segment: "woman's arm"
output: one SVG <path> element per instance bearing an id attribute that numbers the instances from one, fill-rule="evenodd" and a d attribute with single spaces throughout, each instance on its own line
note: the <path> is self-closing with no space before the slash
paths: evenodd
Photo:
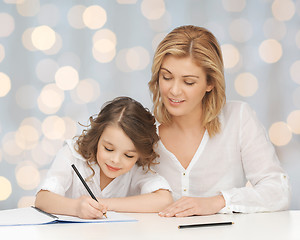
<path id="1" fill-rule="evenodd" d="M 225 207 L 225 201 L 222 195 L 217 195 L 219 196 L 209 197 L 183 197 L 178 200 L 159 213 L 160 216 L 165 217 L 185 217 L 195 215 L 207 215 L 214 214 L 218 212 L 223 208 Z"/>
<path id="2" fill-rule="evenodd" d="M 102 205 L 90 197 L 88 196 L 81 196 L 80 198 L 74 199 L 68 198 L 54 193 L 46 190 L 42 190 L 38 192 L 36 197 L 35 204 L 36 207 L 50 213 L 74 216 L 86 219 L 101 218 L 106 211 L 106 207 Z"/>
<path id="3" fill-rule="evenodd" d="M 167 190 L 163 190 L 161 189 L 154 192 L 150 193 L 133 196 L 120 198 L 114 198 L 100 199 L 98 200 L 106 205 L 108 210 L 116 211 L 121 212 L 159 212 L 164 209 L 173 202 L 172 194 Z"/>

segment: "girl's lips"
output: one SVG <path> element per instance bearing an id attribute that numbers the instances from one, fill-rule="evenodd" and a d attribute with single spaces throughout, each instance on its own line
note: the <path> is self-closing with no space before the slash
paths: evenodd
<path id="1" fill-rule="evenodd" d="M 119 171 L 120 169 L 121 168 L 116 168 L 111 166 L 107 164 L 106 165 L 108 169 L 108 170 L 113 171 Z"/>

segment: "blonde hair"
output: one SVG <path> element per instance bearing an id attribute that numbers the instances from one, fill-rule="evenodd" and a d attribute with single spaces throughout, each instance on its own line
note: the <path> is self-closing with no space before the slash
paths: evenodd
<path id="1" fill-rule="evenodd" d="M 211 137 L 220 132 L 221 128 L 218 116 L 226 101 L 225 90 L 224 68 L 221 49 L 214 35 L 205 28 L 189 25 L 176 28 L 168 34 L 160 43 L 157 48 L 153 59 L 152 72 L 152 78 L 148 84 L 152 95 L 154 107 L 154 114 L 157 120 L 158 121 L 163 124 L 169 124 L 173 121 L 171 116 L 161 101 L 159 87 L 159 72 L 165 56 L 170 55 L 177 57 L 191 57 L 195 63 L 205 71 L 208 85 L 214 85 L 213 89 L 204 96 L 202 104 L 203 108 L 203 114 L 202 121 L 210 136 Z"/>

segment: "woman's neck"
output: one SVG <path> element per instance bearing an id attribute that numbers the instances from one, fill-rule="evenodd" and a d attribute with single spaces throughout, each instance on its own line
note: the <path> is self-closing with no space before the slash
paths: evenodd
<path id="1" fill-rule="evenodd" d="M 175 128 L 183 132 L 193 131 L 197 131 L 198 129 L 202 129 L 203 127 L 201 115 L 193 115 L 191 116 L 186 116 L 174 117 L 172 118 L 172 122 L 170 125 L 170 127 Z"/>

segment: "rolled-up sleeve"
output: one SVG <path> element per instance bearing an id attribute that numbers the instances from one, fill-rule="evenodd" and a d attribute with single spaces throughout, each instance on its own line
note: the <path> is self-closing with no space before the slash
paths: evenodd
<path id="1" fill-rule="evenodd" d="M 131 182 L 130 187 L 130 195 L 134 195 L 143 194 L 154 192 L 158 190 L 163 189 L 171 191 L 171 188 L 168 182 L 163 177 L 156 173 L 151 171 L 146 172 L 142 167 L 139 167 L 135 166 L 133 170 L 134 171 Z"/>
<path id="2" fill-rule="evenodd" d="M 227 206 L 221 210 L 222 213 L 231 212 L 241 212 L 246 213 L 272 211 L 287 210 L 289 206 L 291 195 L 290 191 L 289 178 L 280 165 L 279 161 L 274 148 L 267 135 L 266 131 L 257 119 L 255 114 L 247 104 L 244 104 L 241 110 L 240 121 L 240 147 L 242 163 L 247 180 L 251 183 L 251 187 L 234 188 L 221 191 L 224 197 Z"/>
<path id="3" fill-rule="evenodd" d="M 47 176 L 38 189 L 38 191 L 43 190 L 47 190 L 57 194 L 64 195 L 69 188 L 72 183 L 72 169 L 70 168 L 72 156 L 72 154 L 68 146 L 66 145 L 61 149 L 59 150 L 50 168 L 47 173 Z"/>

